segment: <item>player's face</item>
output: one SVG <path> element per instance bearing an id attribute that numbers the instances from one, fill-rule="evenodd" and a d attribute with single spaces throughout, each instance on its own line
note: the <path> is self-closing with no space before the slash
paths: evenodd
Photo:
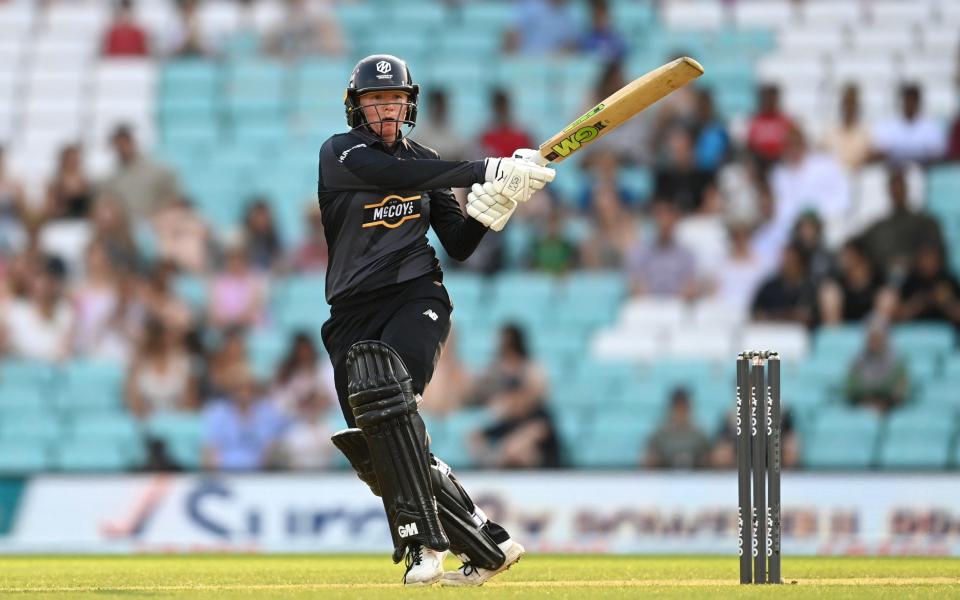
<path id="1" fill-rule="evenodd" d="M 359 101 L 365 117 L 373 132 L 382 138 L 386 143 L 391 143 L 397 140 L 401 123 L 406 117 L 407 110 L 408 94 L 401 91 L 383 91 L 381 92 L 371 92 L 360 96 Z"/>

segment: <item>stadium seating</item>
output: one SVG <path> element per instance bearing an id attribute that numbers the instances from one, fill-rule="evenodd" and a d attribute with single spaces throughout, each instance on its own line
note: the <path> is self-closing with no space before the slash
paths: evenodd
<path id="1" fill-rule="evenodd" d="M 189 195 L 220 236 L 232 231 L 253 194 L 264 194 L 288 243 L 303 238 L 303 204 L 314 201 L 319 141 L 345 126 L 340 91 L 356 58 L 383 48 L 406 56 L 425 90 L 443 85 L 448 91 L 460 134 L 471 138 L 488 119 L 487 92 L 495 85 L 510 85 L 515 111 L 539 140 L 581 112 L 599 72 L 596 63 L 578 58 L 550 60 L 499 55 L 502 35 L 515 19 L 510 2 L 487 0 L 463 3 L 424 0 L 397 7 L 361 2 L 336 2 L 333 8 L 350 46 L 347 55 L 282 63 L 260 57 L 261 39 L 249 31 L 219 35 L 237 29 L 241 13 L 234 2 L 206 2 L 200 15 L 201 27 L 219 40 L 217 59 L 109 60 L 97 57 L 97 41 L 109 18 L 108 5 L 53 3 L 41 26 L 37 2 L 0 2 L 0 140 L 11 142 L 10 164 L 39 192 L 61 143 L 84 140 L 92 172 L 101 174 L 112 158 L 105 148 L 107 133 L 121 121 L 133 124 L 143 145 L 175 170 Z M 508 272 L 488 278 L 448 269 L 445 282 L 454 304 L 454 333 L 460 358 L 476 373 L 495 353 L 498 327 L 510 321 L 526 325 L 533 353 L 551 376 L 550 406 L 566 449 L 575 466 L 635 468 L 647 439 L 662 418 L 669 392 L 679 384 L 690 389 L 697 425 L 716 433 L 730 407 L 733 388 L 730 357 L 742 347 L 779 349 L 783 356 L 783 394 L 803 436 L 804 462 L 811 468 L 959 468 L 960 363 L 955 332 L 946 325 L 898 325 L 891 337 L 892 346 L 907 360 L 912 387 L 908 406 L 886 419 L 844 407 L 843 383 L 848 365 L 864 346 L 861 324 L 816 329 L 744 323 L 745 315 L 716 304 L 628 298 L 628 283 L 619 272 L 575 272 L 557 279 L 520 270 L 534 231 L 518 218 L 503 235 Z M 840 87 L 849 80 L 862 83 L 865 118 L 873 120 L 895 110 L 894 86 L 906 76 L 924 83 L 927 111 L 944 118 L 957 110 L 955 91 L 942 83 L 952 77 L 956 62 L 939 57 L 955 54 L 960 35 L 944 15 L 960 18 L 956 2 L 708 2 L 689 0 L 662 4 L 613 0 L 614 25 L 630 39 L 626 75 L 637 76 L 679 51 L 710 59 L 702 84 L 713 91 L 718 112 L 734 125 L 754 108 L 756 83 L 780 82 L 786 108 L 815 133 L 836 110 Z M 52 469 L 105 471 L 134 468 L 143 458 L 143 434 L 161 439 L 175 460 L 188 468 L 200 465 L 200 423 L 196 415 L 158 415 L 142 426 L 123 410 L 123 373 L 118 366 L 78 360 L 58 366 L 6 359 L 0 365 L 0 472 Z M 268 323 L 248 337 L 249 357 L 259 377 L 270 377 L 297 329 L 317 334 L 328 313 L 321 276 L 273 279 Z M 936 165 L 910 182 L 918 204 L 938 218 L 951 251 L 951 266 L 960 271 L 960 167 Z M 471 464 L 464 441 L 488 416 L 472 411 L 431 420 L 437 452 L 457 467 Z M 855 233 L 886 213 L 883 172 L 867 170 L 857 181 L 861 192 L 846 233 Z M 554 186 L 565 206 L 576 207 L 591 180 L 568 164 Z M 176 17 L 172 2 L 136 2 L 137 15 L 156 36 Z M 208 280 L 183 275 L 175 280 L 175 292 L 198 311 L 206 305 Z M 653 184 L 649 168 L 630 168 L 620 173 L 620 183 L 640 202 L 648 201 Z M 568 227 L 582 239 L 591 225 L 581 218 Z M 572 3 L 580 21 L 586 18 L 585 3 Z M 371 28 L 375 19 L 391 26 Z"/>

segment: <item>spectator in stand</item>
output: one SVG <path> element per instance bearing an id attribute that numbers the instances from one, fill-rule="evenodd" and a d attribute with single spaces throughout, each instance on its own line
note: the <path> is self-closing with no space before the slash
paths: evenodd
<path id="1" fill-rule="evenodd" d="M 888 162 L 902 165 L 909 162 L 930 163 L 942 158 L 946 151 L 946 133 L 942 124 L 936 120 L 922 114 L 922 95 L 920 87 L 914 84 L 907 84 L 900 88 L 901 113 L 879 123 L 872 132 L 877 154 Z"/>
<path id="2" fill-rule="evenodd" d="M 277 370 L 273 385 L 272 396 L 279 409 L 292 417 L 297 416 L 305 402 L 309 404 L 317 401 L 329 408 L 336 397 L 332 367 L 329 361 L 321 358 L 312 337 L 305 331 L 299 331 L 293 336 L 291 345 Z"/>
<path id="3" fill-rule="evenodd" d="M 182 197 L 160 209 L 153 220 L 154 232 L 156 239 L 158 260 L 170 262 L 180 270 L 197 274 L 207 272 L 214 243 L 209 227 L 187 197 Z"/>
<path id="4" fill-rule="evenodd" d="M 874 267 L 856 242 L 847 242 L 839 255 L 839 272 L 821 285 L 819 291 L 820 312 L 823 324 L 837 324 L 843 322 L 859 322 L 871 317 L 892 318 L 897 296 L 893 290 L 884 286 L 884 278 Z"/>
<path id="5" fill-rule="evenodd" d="M 146 319 L 152 319 L 161 322 L 165 329 L 184 335 L 192 329 L 194 325 L 195 317 L 190 306 L 173 292 L 171 281 L 175 273 L 175 268 L 172 264 L 162 262 L 155 265 L 150 275 L 140 282 L 139 302 L 143 309 Z"/>
<path id="6" fill-rule="evenodd" d="M 791 241 L 799 246 L 804 253 L 809 266 L 811 281 L 818 287 L 826 278 L 834 272 L 834 258 L 830 251 L 826 248 L 824 240 L 823 224 L 817 213 L 811 210 L 807 210 L 800 215 L 793 227 Z"/>
<path id="7" fill-rule="evenodd" d="M 627 54 L 627 45 L 622 35 L 613 28 L 611 21 L 610 9 L 607 0 L 590 0 L 590 27 L 580 38 L 578 45 L 579 51 L 604 64 L 621 61 Z"/>
<path id="8" fill-rule="evenodd" d="M 729 307 L 734 314 L 745 315 L 749 312 L 752 300 L 767 271 L 766 267 L 750 243 L 751 228 L 748 224 L 741 222 L 733 222 L 728 228 L 730 247 L 729 253 L 714 271 L 715 277 L 713 283 L 713 298 Z"/>
<path id="9" fill-rule="evenodd" d="M 243 221 L 243 236 L 248 264 L 256 271 L 265 273 L 276 272 L 283 269 L 284 249 L 274 218 L 271 207 L 265 199 L 259 197 L 247 207 Z"/>
<path id="10" fill-rule="evenodd" d="M 637 228 L 633 218 L 625 209 L 614 180 L 601 179 L 596 182 L 593 193 L 590 234 L 581 245 L 579 253 L 583 267 L 589 269 L 604 269 L 623 270 L 625 258 L 635 242 L 637 232 Z"/>
<path id="11" fill-rule="evenodd" d="M 471 451 L 478 465 L 487 468 L 547 468 L 560 466 L 560 452 L 559 443 L 550 414 L 546 407 L 547 380 L 543 369 L 531 359 L 523 332 L 516 325 L 507 325 L 501 329 L 499 346 L 495 360 L 481 379 L 479 391 L 494 416 L 494 422 L 482 430 L 473 434 L 470 440 Z"/>
<path id="12" fill-rule="evenodd" d="M 854 84 L 849 84 L 844 87 L 841 97 L 840 112 L 840 122 L 826 133 L 823 144 L 825 150 L 835 158 L 848 172 L 853 173 L 859 171 L 870 158 L 872 153 L 873 143 L 871 133 L 861 120 L 859 88 Z"/>
<path id="13" fill-rule="evenodd" d="M 849 178 L 836 160 L 826 154 L 809 152 L 804 134 L 796 126 L 788 131 L 782 153 L 782 162 L 774 167 L 769 179 L 776 203 L 774 226 L 788 233 L 800 215 L 807 210 L 815 211 L 825 225 L 825 239 L 828 247 L 838 242 L 843 234 L 850 202 Z"/>
<path id="14" fill-rule="evenodd" d="M 688 391 L 683 388 L 677 388 L 671 393 L 669 410 L 664 421 L 648 440 L 644 462 L 646 467 L 653 469 L 693 469 L 707 467 L 710 448 L 710 443 L 703 431 L 691 421 L 691 402 Z"/>
<path id="15" fill-rule="evenodd" d="M 790 244 L 783 250 L 780 270 L 762 284 L 753 301 L 751 311 L 753 319 L 759 321 L 770 321 L 793 322 L 807 326 L 813 326 L 816 321 L 816 291 L 810 279 L 806 255 L 798 245 Z"/>
<path id="16" fill-rule="evenodd" d="M 614 151 L 597 151 L 590 155 L 588 184 L 577 199 L 577 207 L 582 211 L 590 211 L 595 209 L 595 203 L 599 202 L 598 198 L 602 193 L 613 199 L 623 207 L 636 207 L 640 202 L 640 198 L 630 190 L 621 184 L 620 175 L 621 159 Z"/>
<path id="17" fill-rule="evenodd" d="M 299 273 L 325 272 L 328 264 L 328 249 L 323 225 L 322 214 L 315 202 L 311 202 L 306 209 L 307 233 L 305 239 L 295 251 L 292 260 L 293 269 Z"/>
<path id="18" fill-rule="evenodd" d="M 535 144 L 528 134 L 513 121 L 510 99 L 505 90 L 497 89 L 492 92 L 490 97 L 493 120 L 481 134 L 479 142 L 481 147 L 480 152 L 486 156 L 499 157 L 510 157 L 516 148 L 534 148 Z"/>
<path id="19" fill-rule="evenodd" d="M 708 173 L 713 177 L 725 161 L 730 150 L 730 139 L 725 125 L 715 112 L 713 96 L 709 88 L 699 88 L 696 92 L 696 121 L 694 127 L 694 146 L 695 166 L 700 171 Z"/>
<path id="20" fill-rule="evenodd" d="M 318 470 L 330 467 L 333 462 L 334 448 L 329 439 L 334 432 L 330 425 L 330 410 L 332 399 L 317 390 L 301 397 L 279 444 L 277 466 L 295 470 Z"/>
<path id="21" fill-rule="evenodd" d="M 6 170 L 5 155 L 5 148 L 0 144 L 0 261 L 22 251 L 27 241 L 27 205 L 23 185 Z"/>
<path id="22" fill-rule="evenodd" d="M 45 258 L 33 247 L 13 256 L 5 266 L 4 276 L 0 281 L 0 309 L 6 310 L 12 301 L 25 301 L 29 299 L 34 274 L 42 269 Z M 0 313 L 0 328 L 2 328 L 2 313 Z"/>
<path id="23" fill-rule="evenodd" d="M 697 272 L 695 258 L 692 253 L 677 242 L 675 233 L 680 213 L 672 203 L 657 200 L 651 209 L 651 213 L 656 224 L 655 238 L 649 244 L 635 244 L 628 257 L 627 272 L 634 295 L 650 295 L 660 297 L 677 297 L 688 299 L 696 297 L 698 293 L 696 276 Z"/>
<path id="24" fill-rule="evenodd" d="M 75 317 L 71 348 L 77 355 L 89 358 L 125 362 L 129 354 L 131 340 L 135 338 L 138 322 L 128 289 L 122 282 L 120 275 L 111 263 L 104 244 L 95 240 L 86 248 L 84 275 L 71 294 Z"/>
<path id="25" fill-rule="evenodd" d="M 550 56 L 571 51 L 576 48 L 578 26 L 572 9 L 568 0 L 521 0 L 517 3 L 514 24 L 507 30 L 504 37 L 503 48 L 506 53 L 519 53 L 534 56 Z"/>
<path id="26" fill-rule="evenodd" d="M 30 273 L 29 296 L 22 299 L 16 298 L 9 302 L 4 314 L 0 316 L 0 350 L 4 350 L 10 357 L 51 362 L 62 362 L 70 356 L 70 334 L 73 328 L 74 312 L 64 295 L 65 266 L 58 258 L 46 258 L 40 271 Z"/>
<path id="27" fill-rule="evenodd" d="M 471 158 L 470 148 L 466 141 L 462 138 L 450 121 L 449 116 L 447 91 L 442 88 L 431 88 L 427 96 L 426 109 L 426 119 L 419 115 L 414 137 L 417 141 L 437 151 L 441 159 L 448 160 L 466 160 Z"/>
<path id="28" fill-rule="evenodd" d="M 796 127 L 793 121 L 780 109 L 780 91 L 777 85 L 768 84 L 761 86 L 758 90 L 758 111 L 749 119 L 746 146 L 761 164 L 764 170 L 780 159 L 785 149 L 789 132 Z"/>
<path id="29" fill-rule="evenodd" d="M 956 162 L 960 161 L 960 114 L 958 114 L 950 127 L 947 145 L 946 158 L 949 161 Z"/>
<path id="30" fill-rule="evenodd" d="M 171 171 L 141 154 L 131 129 L 125 125 L 120 125 L 114 132 L 111 139 L 118 161 L 117 170 L 103 182 L 103 190 L 117 198 L 134 220 L 141 221 L 148 219 L 162 207 L 180 197 L 177 180 Z"/>
<path id="31" fill-rule="evenodd" d="M 892 167 L 888 173 L 888 188 L 892 211 L 890 215 L 875 223 L 862 233 L 858 240 L 868 258 L 880 271 L 889 275 L 904 272 L 908 269 L 918 248 L 927 241 L 943 247 L 944 240 L 940 225 L 936 219 L 927 214 L 911 209 L 909 201 L 905 172 L 900 167 Z"/>
<path id="32" fill-rule="evenodd" d="M 201 390 L 202 398 L 212 398 L 221 396 L 226 394 L 229 387 L 229 381 L 231 374 L 239 370 L 245 372 L 252 372 L 252 365 L 250 364 L 245 331 L 241 328 L 230 328 L 221 333 L 218 346 L 207 354 L 205 362 L 207 367 L 202 371 Z"/>
<path id="33" fill-rule="evenodd" d="M 143 421 L 157 413 L 195 410 L 199 404 L 197 382 L 193 372 L 190 357 L 184 345 L 182 336 L 164 328 L 162 322 L 151 320 L 145 324 L 142 340 L 127 374 L 126 389 L 126 403 L 129 410 Z"/>
<path id="34" fill-rule="evenodd" d="M 239 471 L 251 471 L 269 467 L 288 424 L 287 419 L 277 409 L 269 397 L 264 395 L 251 373 L 242 369 L 236 369 L 229 373 L 227 393 L 214 399 L 203 410 L 203 466 L 210 470 Z"/>
<path id="35" fill-rule="evenodd" d="M 203 57 L 210 54 L 210 45 L 203 32 L 200 15 L 200 0 L 180 0 L 175 3 L 177 10 L 177 20 L 169 23 L 167 28 L 160 37 L 159 49 L 161 54 L 165 56 L 175 56 L 181 58 Z"/>
<path id="36" fill-rule="evenodd" d="M 722 198 L 715 186 L 711 184 L 704 189 L 703 199 L 698 210 L 685 216 L 678 224 L 676 232 L 677 242 L 692 252 L 697 268 L 697 276 L 701 283 L 707 282 L 712 278 L 723 259 L 729 252 L 729 237 L 723 214 L 723 205 Z"/>
<path id="37" fill-rule="evenodd" d="M 577 246 L 570 240 L 565 231 L 565 221 L 560 209 L 554 208 L 550 213 L 546 223 L 541 229 L 536 232 L 530 250 L 530 266 L 533 270 L 555 275 L 563 275 L 575 267 L 578 261 Z"/>
<path id="38" fill-rule="evenodd" d="M 113 20 L 108 26 L 103 43 L 103 56 L 110 58 L 145 57 L 150 54 L 148 36 L 145 30 L 135 22 L 133 11 L 133 0 L 119 0 L 114 11 Z"/>
<path id="39" fill-rule="evenodd" d="M 667 159 L 657 170 L 655 175 L 654 196 L 660 200 L 672 203 L 683 213 L 692 213 L 699 210 L 703 202 L 705 191 L 712 183 L 712 176 L 710 172 L 701 169 L 697 166 L 692 137 L 688 131 L 679 127 L 673 129 L 667 137 Z"/>
<path id="40" fill-rule="evenodd" d="M 716 183 L 724 205 L 724 212 L 728 221 L 747 223 L 757 225 L 766 217 L 761 214 L 761 194 L 764 187 L 769 188 L 766 176 L 759 163 L 750 153 L 740 151 L 732 160 L 721 167 L 716 176 Z"/>
<path id="41" fill-rule="evenodd" d="M 267 50 L 272 55 L 286 60 L 293 61 L 307 57 L 323 55 L 328 56 L 338 56 L 344 52 L 344 40 L 331 3 L 306 0 L 286 0 L 283 19 L 277 28 L 267 36 Z"/>
<path id="42" fill-rule="evenodd" d="M 267 296 L 266 283 L 263 276 L 250 269 L 247 260 L 247 252 L 243 244 L 237 244 L 227 250 L 225 260 L 224 270 L 214 275 L 211 284 L 211 291 L 207 308 L 207 317 L 209 325 L 220 329 L 234 327 L 250 328 L 263 324 L 266 317 L 265 311 Z"/>
<path id="43" fill-rule="evenodd" d="M 132 273 L 141 270 L 142 263 L 139 251 L 134 241 L 127 213 L 123 206 L 114 197 L 102 195 L 98 197 L 93 207 L 91 221 L 93 233 L 91 237 L 104 244 L 112 265 L 119 270 L 128 273 Z"/>
<path id="44" fill-rule="evenodd" d="M 47 188 L 45 218 L 50 220 L 71 219 L 84 219 L 88 217 L 92 209 L 94 198 L 94 191 L 93 186 L 84 172 L 83 165 L 82 151 L 78 145 L 71 144 L 64 147 L 60 153 L 57 169 Z"/>
<path id="45" fill-rule="evenodd" d="M 921 243 L 914 257 L 912 268 L 900 290 L 900 302 L 897 316 L 900 321 L 937 321 L 949 323 L 960 330 L 960 283 L 950 272 L 945 262 L 943 246 L 931 241 Z"/>
<path id="46" fill-rule="evenodd" d="M 452 414 L 459 410 L 466 404 L 472 383 L 470 373 L 461 360 L 458 352 L 457 335 L 457 329 L 453 328 L 442 350 L 429 386 L 424 392 L 421 410 L 433 415 L 442 416 Z"/>
<path id="47" fill-rule="evenodd" d="M 908 372 L 904 360 L 895 353 L 889 344 L 886 326 L 878 320 L 872 324 L 868 333 L 864 350 L 852 363 L 848 372 L 846 384 L 846 393 L 849 402 L 856 406 L 871 408 L 881 413 L 885 413 L 903 404 L 907 397 L 909 386 Z"/>

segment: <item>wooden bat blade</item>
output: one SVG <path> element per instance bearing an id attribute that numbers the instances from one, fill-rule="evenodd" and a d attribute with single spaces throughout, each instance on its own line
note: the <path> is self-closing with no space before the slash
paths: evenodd
<path id="1" fill-rule="evenodd" d="M 644 109 L 703 74 L 704 70 L 698 61 L 688 57 L 682 57 L 655 69 L 636 79 L 617 91 L 545 142 L 539 148 L 540 164 L 560 162 L 589 143 L 605 135 Z"/>

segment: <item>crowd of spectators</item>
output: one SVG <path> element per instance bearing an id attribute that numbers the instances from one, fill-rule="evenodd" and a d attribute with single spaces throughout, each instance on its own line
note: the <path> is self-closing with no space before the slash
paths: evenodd
<path id="1" fill-rule="evenodd" d="M 914 203 L 906 172 L 943 161 L 960 160 L 960 119 L 950 128 L 924 112 L 922 89 L 907 83 L 899 90 L 900 112 L 874 124 L 862 121 L 856 86 L 844 90 L 835 123 L 822 139 L 813 139 L 782 108 L 776 85 L 759 87 L 756 111 L 739 130 L 715 111 L 710 89 L 691 85 L 584 151 L 585 186 L 567 197 L 549 188 L 521 208 L 510 226 L 532 232 L 521 261 L 526 268 L 560 276 L 578 268 L 622 271 L 634 296 L 715 300 L 754 320 L 795 322 L 809 328 L 869 320 L 873 325 L 864 351 L 851 366 L 846 390 L 851 402 L 887 410 L 905 402 L 910 374 L 886 340 L 885 329 L 897 322 L 930 321 L 960 326 L 960 284 L 949 268 L 945 238 L 937 221 Z M 233 235 L 217 235 L 184 194 L 174 173 L 138 146 L 135 131 L 121 126 L 110 136 L 117 162 L 110 175 L 96 182 L 84 172 L 83 147 L 66 145 L 41 198 L 31 198 L 0 154 L 0 351 L 2 357 L 59 362 L 77 357 L 123 362 L 128 368 L 125 395 L 130 412 L 142 420 L 159 411 L 203 411 L 207 444 L 203 462 L 212 469 L 319 468 L 330 463 L 327 440 L 336 399 L 327 358 L 315 347 L 316 331 L 292 337 L 288 354 L 274 373 L 256 373 L 245 348 L 250 333 L 272 325 L 268 288 L 275 275 L 324 273 L 327 251 L 319 209 L 305 212 L 306 236 L 297 242 L 280 238 L 268 198 L 251 197 Z M 451 340 L 425 401 L 425 410 L 442 415 L 467 407 L 489 407 L 496 420 L 469 440 L 475 464 L 492 467 L 557 466 L 564 460 L 550 411 L 546 370 L 531 357 L 522 329 L 506 327 L 493 363 L 475 378 L 458 361 Z M 625 41 L 611 28 L 608 6 L 601 0 L 591 2 L 591 26 L 580 36 L 570 24 L 570 3 L 559 0 L 520 1 L 515 25 L 504 38 L 504 51 L 536 55 L 559 51 L 592 55 L 606 64 L 584 105 L 590 106 L 624 84 Z M 513 110 L 508 90 L 490 91 L 490 120 L 474 140 L 465 140 L 451 125 L 446 89 L 426 89 L 427 109 L 412 136 L 455 160 L 506 154 L 535 142 Z M 224 40 L 201 28 L 199 1 L 178 1 L 179 19 L 160 37 L 136 22 L 133 1 L 120 1 L 102 44 L 105 56 L 189 56 L 216 53 Z M 286 59 L 344 52 L 344 41 L 328 4 L 291 0 L 276 15 L 243 15 L 266 53 Z M 645 461 L 649 466 L 729 466 L 723 435 L 714 441 L 691 425 L 688 393 L 678 390 L 669 401 L 666 422 L 650 440 Z M 886 168 L 888 211 L 859 231 L 849 229 L 847 216 L 861 200 L 856 178 L 867 166 Z M 489 235 L 464 268 L 490 274 L 506 267 L 504 235 Z M 209 280 L 208 304 L 197 307 L 175 292 L 175 282 L 184 273 Z M 622 184 L 623 168 L 641 168 L 650 173 L 651 193 L 642 198 Z"/>

